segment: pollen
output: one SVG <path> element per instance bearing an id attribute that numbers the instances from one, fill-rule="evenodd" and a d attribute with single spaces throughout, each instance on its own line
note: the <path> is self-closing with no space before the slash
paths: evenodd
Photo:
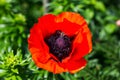
<path id="1" fill-rule="evenodd" d="M 63 32 L 60 30 L 56 30 L 56 32 L 50 36 L 45 39 L 45 41 L 49 47 L 50 52 L 57 58 L 58 58 L 59 61 L 63 61 L 61 60 L 63 59 L 69 56 L 69 55 L 71 51 L 71 41 L 69 37 Z"/>

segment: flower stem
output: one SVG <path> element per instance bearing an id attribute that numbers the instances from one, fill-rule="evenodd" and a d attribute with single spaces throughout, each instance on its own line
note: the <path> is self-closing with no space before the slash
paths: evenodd
<path id="1" fill-rule="evenodd" d="M 47 9 L 48 1 L 48 0 L 42 0 L 43 4 L 43 11 L 45 15 L 48 11 Z"/>

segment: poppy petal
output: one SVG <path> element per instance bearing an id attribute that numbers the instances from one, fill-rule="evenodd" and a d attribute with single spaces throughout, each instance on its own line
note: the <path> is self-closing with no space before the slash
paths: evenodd
<path id="1" fill-rule="evenodd" d="M 55 21 L 56 21 L 56 23 L 58 23 L 61 24 L 62 26 L 60 26 L 61 29 L 63 29 L 64 32 L 66 32 L 67 34 L 70 34 L 70 33 L 74 35 L 84 24 L 87 24 L 86 21 L 84 19 L 81 15 L 79 15 L 78 13 L 73 13 L 73 12 L 63 12 L 63 13 L 61 13 L 60 15 L 56 16 Z M 61 27 L 64 26 L 64 27 Z M 63 24 L 65 24 L 63 25 Z"/>
<path id="2" fill-rule="evenodd" d="M 48 36 L 52 34 L 56 31 L 56 28 L 55 17 L 57 17 L 51 14 L 48 14 L 43 16 L 39 18 L 38 19 L 38 23 L 39 27 L 42 32 L 44 39 L 47 35 Z"/>
<path id="3" fill-rule="evenodd" d="M 42 63 L 45 63 L 50 57 L 49 53 L 49 49 L 47 45 L 45 44 L 42 34 L 41 30 L 37 31 L 38 30 L 38 26 L 36 23 L 33 28 L 32 28 L 30 32 L 31 34 L 29 38 L 28 37 L 29 49 L 31 53 L 33 55 L 31 56 L 36 55 L 40 55 L 35 57 L 39 57 L 42 59 L 40 59 Z"/>
<path id="4" fill-rule="evenodd" d="M 36 64 L 39 68 L 42 68 L 49 71 L 54 73 L 55 74 L 65 72 L 68 70 L 63 68 L 64 67 L 59 66 L 58 62 L 56 62 L 52 59 L 49 59 L 45 64 L 38 61 L 40 60 L 36 59 L 36 57 L 33 57 L 33 59 Z"/>
<path id="5" fill-rule="evenodd" d="M 91 38 L 91 34 L 89 30 L 84 30 L 84 29 L 80 31 L 75 39 L 73 43 L 73 51 L 71 55 L 73 59 L 74 57 L 75 61 L 77 59 L 79 59 L 83 57 L 87 54 L 92 50 L 92 44 L 91 40 L 92 42 Z"/>
<path id="6" fill-rule="evenodd" d="M 80 29 L 80 25 L 79 25 L 75 23 L 73 23 L 69 21 L 66 19 L 63 20 L 65 21 L 57 23 L 56 25 L 59 26 L 57 28 L 58 30 L 62 30 L 67 36 L 71 36 L 75 35 L 78 30 Z"/>
<path id="7" fill-rule="evenodd" d="M 86 33 L 86 38 L 88 42 L 89 50 L 88 54 L 89 53 L 92 51 L 92 35 L 87 25 L 84 25 L 83 30 L 84 33 Z"/>
<path id="8" fill-rule="evenodd" d="M 80 14 L 72 12 L 64 12 L 62 13 L 57 16 L 56 15 L 56 20 L 55 18 L 56 22 L 63 22 L 64 20 L 65 19 L 66 19 L 71 22 L 74 23 L 81 25 L 86 22 L 82 16 Z"/>
<path id="9" fill-rule="evenodd" d="M 75 39 L 73 42 L 72 51 L 69 56 L 70 57 L 68 57 L 64 59 L 63 58 L 63 62 L 68 62 L 69 59 L 71 59 L 71 57 L 75 59 L 73 60 L 75 60 L 79 59 L 83 57 L 87 54 L 90 53 L 91 49 L 92 51 L 92 39 L 91 41 L 92 37 L 91 39 L 92 36 L 90 31 L 88 27 L 86 26 L 88 25 L 84 25 L 84 27 L 83 27 L 79 30 Z"/>
<path id="10" fill-rule="evenodd" d="M 74 73 L 77 72 L 85 67 L 87 62 L 86 61 L 84 58 L 80 58 L 79 60 L 72 60 L 72 59 L 67 62 L 68 63 L 62 63 L 61 66 L 67 68 L 70 73 Z"/>

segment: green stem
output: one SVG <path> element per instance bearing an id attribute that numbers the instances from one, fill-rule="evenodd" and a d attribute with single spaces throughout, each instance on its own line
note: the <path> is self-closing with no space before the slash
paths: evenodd
<path id="1" fill-rule="evenodd" d="M 48 0 L 42 0 L 43 2 L 43 11 L 45 15 L 48 11 L 47 7 L 48 3 Z"/>

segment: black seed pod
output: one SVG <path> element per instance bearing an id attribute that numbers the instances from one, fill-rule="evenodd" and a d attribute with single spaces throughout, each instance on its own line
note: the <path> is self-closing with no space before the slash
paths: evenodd
<path id="1" fill-rule="evenodd" d="M 63 59 L 69 56 L 69 55 L 71 51 L 71 43 L 70 38 L 61 31 L 59 30 L 57 30 L 54 34 L 45 39 L 46 42 L 49 47 L 51 53 L 59 59 L 59 61 L 63 61 L 61 60 Z"/>

